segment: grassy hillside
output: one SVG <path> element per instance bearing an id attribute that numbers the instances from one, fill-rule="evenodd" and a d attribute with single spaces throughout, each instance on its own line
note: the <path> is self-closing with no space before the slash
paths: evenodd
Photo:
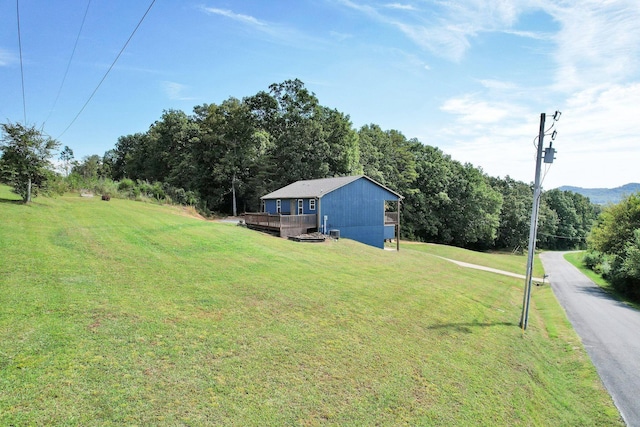
<path id="1" fill-rule="evenodd" d="M 478 252 L 445 245 L 411 243 L 413 242 L 407 242 L 403 245 L 403 249 L 421 251 L 432 255 L 455 260 L 489 267 L 523 275 L 526 275 L 527 255 L 515 255 L 504 252 L 496 253 L 490 253 Z M 544 271 L 541 264 L 536 255 L 534 263 L 533 277 L 543 277 Z M 525 286 L 523 281 L 522 286 Z"/>
<path id="2" fill-rule="evenodd" d="M 0 425 L 405 425 L 622 425 L 618 414 L 549 288 L 534 288 L 529 331 L 524 334 L 518 327 L 523 281 L 460 267 L 405 245 L 399 253 L 372 248 L 343 239 L 325 244 L 298 244 L 230 225 L 191 219 L 178 209 L 122 200 L 103 201 L 72 196 L 53 199 L 39 198 L 29 206 L 8 202 L 6 188 L 0 187 L 0 390 Z"/>

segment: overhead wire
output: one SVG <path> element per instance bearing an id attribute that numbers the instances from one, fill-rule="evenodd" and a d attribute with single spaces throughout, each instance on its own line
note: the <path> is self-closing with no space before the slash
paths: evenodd
<path id="1" fill-rule="evenodd" d="M 56 106 L 58 101 L 67 77 L 70 66 L 75 54 L 76 49 L 84 26 L 89 9 L 92 0 L 88 0 L 80 28 L 77 35 L 70 58 L 69 58 L 63 78 L 52 107 L 47 117 L 44 121 L 42 125 L 43 129 L 45 124 L 51 116 Z"/>
<path id="2" fill-rule="evenodd" d="M 547 174 L 551 167 L 551 164 L 545 164 L 545 170 L 542 177 L 542 178 L 540 183 L 541 187 L 544 182 Z"/>
<path id="3" fill-rule="evenodd" d="M 18 39 L 19 50 L 20 64 L 21 75 L 22 93 L 23 104 L 24 124 L 26 127 L 27 123 L 26 105 L 25 86 L 24 77 L 23 58 L 22 51 L 21 34 L 20 21 L 19 4 L 19 0 L 16 0 L 17 25 Z"/>
<path id="4" fill-rule="evenodd" d="M 550 127 L 544 131 L 545 137 L 549 132 L 550 130 L 554 128 L 556 122 L 554 121 L 553 121 Z"/>
<path id="5" fill-rule="evenodd" d="M 68 126 L 64 130 L 56 139 L 59 139 L 75 122 L 84 110 L 105 80 L 108 75 L 115 65 L 119 58 L 122 54 L 133 37 L 142 23 L 153 6 L 156 0 L 152 0 L 149 6 L 118 54 L 100 81 L 87 100 Z"/>
<path id="6" fill-rule="evenodd" d="M 573 236 L 566 236 L 554 235 L 552 234 L 539 232 L 538 235 L 543 236 L 561 239 L 576 240 L 585 240 L 586 238 L 587 237 Z"/>

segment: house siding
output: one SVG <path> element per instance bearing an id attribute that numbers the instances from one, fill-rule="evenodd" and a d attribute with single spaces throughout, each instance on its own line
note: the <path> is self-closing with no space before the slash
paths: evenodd
<path id="1" fill-rule="evenodd" d="M 303 214 L 312 214 L 317 215 L 316 219 L 319 231 L 329 234 L 330 230 L 339 230 L 341 237 L 347 238 L 379 248 L 384 248 L 384 240 L 395 236 L 395 225 L 385 225 L 385 201 L 398 201 L 401 196 L 365 177 L 361 177 L 348 181 L 338 188 L 332 188 L 323 194 L 322 190 L 314 197 L 310 196 L 308 190 L 303 198 Z M 277 214 L 277 200 L 281 201 L 281 215 L 298 215 L 298 198 L 291 198 L 292 194 L 278 190 L 274 194 L 288 195 L 286 198 L 263 198 L 265 212 L 272 214 Z M 310 210 L 310 200 L 315 200 L 315 210 Z M 309 187 L 301 186 L 303 192 Z"/>
<path id="2" fill-rule="evenodd" d="M 293 215 L 298 214 L 297 208 L 299 199 L 288 199 L 281 199 L 281 214 L 286 215 Z M 265 205 L 265 212 L 272 214 L 277 214 L 277 208 L 276 199 L 264 199 Z M 316 200 L 316 209 L 312 210 L 310 208 L 310 198 L 303 198 L 303 214 L 317 214 L 318 210 L 318 204 Z M 292 213 L 291 209 L 292 205 L 294 209 Z"/>
<path id="3" fill-rule="evenodd" d="M 384 213 L 385 200 L 395 201 L 399 197 L 365 178 L 361 178 L 353 182 L 333 191 L 322 198 L 321 203 L 321 220 L 326 214 L 327 218 L 327 233 L 333 229 L 340 230 L 340 236 L 358 241 L 376 247 L 383 248 L 385 236 Z"/>
<path id="4" fill-rule="evenodd" d="M 396 226 L 394 225 L 385 225 L 384 228 L 384 239 L 394 239 L 396 236 Z"/>

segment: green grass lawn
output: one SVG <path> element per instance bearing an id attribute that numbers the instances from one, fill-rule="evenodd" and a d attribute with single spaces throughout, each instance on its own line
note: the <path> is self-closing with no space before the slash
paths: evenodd
<path id="1" fill-rule="evenodd" d="M 423 243 L 404 242 L 402 249 L 421 251 L 433 255 L 465 262 L 494 268 L 510 272 L 525 275 L 527 264 L 527 255 L 516 255 L 504 252 L 494 253 L 472 251 L 451 246 Z M 542 266 L 536 255 L 534 262 L 533 277 L 542 277 L 544 273 Z"/>
<path id="2" fill-rule="evenodd" d="M 523 281 L 480 271 L 465 269 L 406 245 L 397 253 L 373 248 L 344 239 L 322 244 L 295 243 L 227 224 L 208 222 L 188 217 L 178 208 L 114 199 L 109 202 L 75 196 L 36 199 L 29 206 L 9 201 L 5 186 L 0 191 L 0 425 L 255 425 L 413 425 L 624 425 L 549 287 L 534 288 L 529 328 L 523 335 L 519 327 Z M 484 256 L 490 267 L 505 268 L 503 256 Z"/>

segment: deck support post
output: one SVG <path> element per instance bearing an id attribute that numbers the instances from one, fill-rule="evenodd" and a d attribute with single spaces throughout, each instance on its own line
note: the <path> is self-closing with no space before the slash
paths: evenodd
<path id="1" fill-rule="evenodd" d="M 400 249 L 400 211 L 401 203 L 400 199 L 398 199 L 397 206 L 398 210 L 397 214 L 396 237 L 396 248 L 398 252 Z"/>

